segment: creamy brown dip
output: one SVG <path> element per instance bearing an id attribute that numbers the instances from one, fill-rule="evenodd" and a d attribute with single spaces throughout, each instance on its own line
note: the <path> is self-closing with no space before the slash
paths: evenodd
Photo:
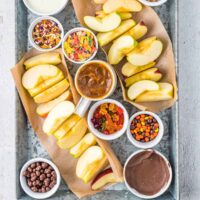
<path id="1" fill-rule="evenodd" d="M 169 168 L 164 159 L 154 151 L 146 151 L 138 154 L 132 157 L 129 161 L 126 167 L 125 172 L 125 177 L 130 187 L 131 187 L 136 190 L 140 193 L 146 195 L 153 195 L 159 192 L 165 185 L 169 180 L 170 175 Z"/>
<path id="2" fill-rule="evenodd" d="M 106 66 L 105 66 L 101 63 L 95 62 L 97 63 L 89 63 L 82 68 L 79 73 L 77 79 L 78 87 L 82 94 L 86 96 L 86 97 L 95 98 L 100 98 L 104 96 L 109 92 L 111 88 L 113 83 L 112 76 L 110 72 L 107 68 Z"/>

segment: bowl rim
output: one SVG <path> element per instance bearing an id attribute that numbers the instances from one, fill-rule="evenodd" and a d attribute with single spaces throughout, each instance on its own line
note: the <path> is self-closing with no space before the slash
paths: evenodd
<path id="1" fill-rule="evenodd" d="M 39 51 L 44 52 L 48 52 L 52 51 L 56 49 L 62 44 L 62 40 L 64 35 L 64 30 L 62 25 L 59 20 L 54 17 L 50 16 L 42 16 L 37 18 L 30 24 L 30 25 L 28 29 L 28 38 L 32 46 Z M 36 24 L 42 20 L 44 19 L 48 19 L 56 22 L 58 25 L 61 31 L 61 39 L 59 43 L 54 47 L 49 49 L 43 49 L 41 48 L 33 41 L 32 32 Z"/>
<path id="2" fill-rule="evenodd" d="M 129 140 L 132 144 L 138 148 L 147 149 L 152 148 L 158 144 L 162 139 L 164 134 L 164 126 L 162 121 L 160 117 L 156 114 L 152 112 L 148 111 L 140 111 L 135 113 L 130 117 L 127 129 L 127 136 Z M 152 116 L 156 119 L 159 124 L 159 130 L 158 134 L 154 140 L 147 142 L 142 143 L 142 142 L 137 141 L 132 135 L 130 131 L 130 128 L 132 120 L 139 115 L 141 115 L 142 114 L 147 114 Z"/>
<path id="3" fill-rule="evenodd" d="M 156 2 L 151 2 L 147 0 L 139 0 L 142 4 L 153 7 L 159 6 L 167 2 L 169 0 L 159 0 Z"/>
<path id="4" fill-rule="evenodd" d="M 76 72 L 74 79 L 75 86 L 78 92 L 82 97 L 91 101 L 98 101 L 106 98 L 110 96 L 115 91 L 117 83 L 117 77 L 115 72 L 112 66 L 108 63 L 104 61 L 100 60 L 93 60 L 89 61 L 85 63 L 84 63 L 80 66 Z M 101 63 L 108 69 L 111 74 L 113 81 L 112 87 L 111 88 L 109 92 L 105 95 L 101 97 L 97 98 L 93 98 L 85 96 L 80 90 L 78 86 L 77 80 L 81 69 L 85 66 L 89 64 L 91 64 L 92 63 Z"/>
<path id="5" fill-rule="evenodd" d="M 144 149 L 142 150 L 138 150 L 132 153 L 127 159 L 124 165 L 123 172 L 124 181 L 126 186 L 131 193 L 140 198 L 145 199 L 152 199 L 160 196 L 166 192 L 171 184 L 172 180 L 172 178 L 173 174 L 171 165 L 168 159 L 160 152 L 156 150 L 152 149 Z M 126 167 L 131 158 L 140 153 L 147 151 L 153 151 L 162 157 L 166 163 L 167 167 L 168 165 L 169 173 L 169 179 L 168 181 L 159 192 L 153 195 L 145 195 L 140 193 L 136 190 L 135 189 L 130 187 L 126 179 L 125 174 Z"/>
<path id="6" fill-rule="evenodd" d="M 98 47 L 99 49 L 97 38 L 93 31 L 90 30 L 90 29 L 83 27 L 80 26 L 80 27 L 73 28 L 68 31 L 64 36 L 62 40 L 62 49 L 63 53 L 67 60 L 75 64 L 84 64 L 92 60 L 96 55 L 98 51 Z M 96 51 L 93 53 L 91 57 L 84 61 L 75 61 L 68 57 L 64 49 L 64 43 L 69 35 L 72 33 L 79 31 L 81 30 L 90 32 L 93 36 L 95 41 Z"/>
<path id="7" fill-rule="evenodd" d="M 61 176 L 59 171 L 56 165 L 51 161 L 47 159 L 38 157 L 39 158 L 34 158 L 27 161 L 23 166 L 20 171 L 20 184 L 22 188 L 26 194 L 33 198 L 40 199 L 45 199 L 49 197 L 50 197 L 56 193 L 60 185 L 61 180 Z M 36 162 L 45 162 L 52 166 L 55 171 L 57 176 L 57 180 L 56 184 L 50 191 L 43 193 L 33 192 L 29 187 L 26 182 L 26 178 L 23 176 L 23 172 L 27 169 L 28 166 Z"/>
<path id="8" fill-rule="evenodd" d="M 27 8 L 29 10 L 33 13 L 39 16 L 44 16 L 55 15 L 59 13 L 65 8 L 69 1 L 70 0 L 64 0 L 63 3 L 64 1 L 63 5 L 61 5 L 58 9 L 53 12 L 45 13 L 39 12 L 35 10 L 31 7 L 27 1 L 28 0 L 23 0 L 24 4 Z"/>
<path id="9" fill-rule="evenodd" d="M 87 119 L 88 123 L 88 127 L 91 132 L 96 136 L 101 139 L 106 140 L 113 140 L 118 138 L 123 135 L 126 131 L 128 123 L 129 116 L 127 111 L 125 107 L 120 102 L 113 99 L 104 99 L 100 101 L 99 101 L 94 104 L 93 104 L 88 113 Z M 124 121 L 123 128 L 120 130 L 110 135 L 106 135 L 102 133 L 96 129 L 94 127 L 91 121 L 93 114 L 98 106 L 104 103 L 113 103 L 117 105 L 118 106 L 123 109 L 124 113 Z"/>

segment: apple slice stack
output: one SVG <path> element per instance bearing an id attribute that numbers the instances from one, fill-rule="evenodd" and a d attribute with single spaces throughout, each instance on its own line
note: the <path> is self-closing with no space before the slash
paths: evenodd
<path id="1" fill-rule="evenodd" d="M 143 21 L 136 23 L 132 18 L 132 12 L 138 12 L 142 10 L 141 4 L 135 0 L 93 0 L 97 4 L 102 4 L 102 10 L 96 12 L 96 16 L 85 16 L 84 19 L 85 24 L 91 29 L 97 32 L 97 38 L 99 43 L 107 53 L 108 62 L 113 65 L 121 65 L 121 72 L 123 76 L 122 83 L 125 83 L 126 93 L 129 99 L 130 100 L 136 102 L 147 102 L 169 100 L 173 98 L 173 86 L 169 83 L 155 83 L 161 80 L 163 76 L 157 67 L 155 67 L 156 63 L 155 61 L 159 58 L 163 50 L 163 42 L 155 36 L 147 38 L 141 41 L 140 39 L 148 32 L 148 28 Z M 129 61 L 124 63 L 125 58 Z"/>
<path id="2" fill-rule="evenodd" d="M 38 104 L 36 111 L 40 117 L 45 117 L 42 129 L 45 134 L 50 135 L 54 135 L 57 140 L 57 144 L 61 149 L 68 150 L 73 157 L 78 159 L 76 170 L 76 175 L 86 183 L 92 182 L 91 186 L 93 190 L 99 189 L 108 183 L 117 182 L 117 179 L 113 173 L 104 173 L 100 172 L 106 168 L 109 163 L 107 157 L 101 147 L 97 143 L 95 136 L 91 133 L 87 133 L 88 128 L 86 119 L 79 116 L 75 113 L 75 106 L 72 101 L 72 96 L 69 83 L 60 69 L 56 65 L 61 64 L 61 59 L 59 53 L 45 53 L 30 58 L 24 62 L 26 70 L 22 77 L 22 84 L 34 100 L 36 104 Z"/>

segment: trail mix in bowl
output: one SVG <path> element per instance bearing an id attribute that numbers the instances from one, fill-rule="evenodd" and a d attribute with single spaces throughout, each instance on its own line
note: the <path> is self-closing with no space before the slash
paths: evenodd
<path id="1" fill-rule="evenodd" d="M 138 141 L 143 142 L 147 142 L 151 141 L 156 138 L 159 132 L 159 124 L 157 120 L 152 116 L 148 114 L 141 114 L 137 116 L 136 116 L 131 123 L 130 130 L 131 133 L 134 138 Z"/>
<path id="2" fill-rule="evenodd" d="M 32 191 L 35 192 L 44 193 L 49 191 L 56 185 L 57 181 L 57 176 L 55 171 L 48 163 L 44 162 L 35 162 L 28 166 L 28 168 L 23 172 L 23 176 L 26 178 L 27 184 Z"/>
<path id="3" fill-rule="evenodd" d="M 68 58 L 77 62 L 82 62 L 87 60 L 95 53 L 97 49 L 95 39 L 93 34 L 89 31 L 83 30 L 79 30 L 81 31 L 76 31 L 72 33 L 67 37 L 65 42 L 64 43 L 64 50 Z"/>
<path id="4" fill-rule="evenodd" d="M 114 133 L 122 129 L 123 128 L 124 120 L 124 113 L 122 108 L 113 103 L 103 103 L 96 109 L 93 115 L 92 122 L 94 126 L 98 131 L 104 134 L 109 135 Z"/>
<path id="5" fill-rule="evenodd" d="M 37 46 L 38 45 L 40 48 L 45 49 L 49 49 L 53 48 L 58 45 L 61 40 L 61 31 L 58 24 L 54 21 L 49 19 L 44 19 L 42 20 L 36 24 L 33 30 L 32 34 L 33 40 Z"/>

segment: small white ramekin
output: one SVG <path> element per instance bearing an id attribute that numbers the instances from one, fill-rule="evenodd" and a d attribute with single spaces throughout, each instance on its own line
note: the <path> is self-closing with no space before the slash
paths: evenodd
<path id="1" fill-rule="evenodd" d="M 66 6 L 69 0 L 64 0 L 62 4 L 61 4 L 59 8 L 52 12 L 47 13 L 43 12 L 39 12 L 33 9 L 30 4 L 29 4 L 27 0 L 23 0 L 24 3 L 27 8 L 33 13 L 37 15 L 42 16 L 55 15 L 61 12 Z"/>
<path id="2" fill-rule="evenodd" d="M 141 3 L 147 6 L 154 7 L 159 6 L 167 2 L 167 0 L 159 0 L 156 2 L 151 2 L 147 0 L 139 0 Z"/>
<path id="3" fill-rule="evenodd" d="M 39 51 L 46 52 L 52 51 L 56 49 L 62 44 L 62 40 L 64 35 L 64 30 L 62 25 L 56 18 L 49 16 L 42 16 L 44 17 L 40 17 L 34 20 L 29 27 L 28 32 L 28 37 L 30 42 L 33 47 Z M 59 43 L 54 47 L 49 49 L 44 49 L 39 47 L 34 41 L 32 35 L 33 30 L 36 24 L 43 20 L 46 19 L 54 21 L 57 23 L 61 31 L 61 39 Z"/>
<path id="4" fill-rule="evenodd" d="M 25 163 L 20 172 L 20 183 L 22 188 L 26 194 L 35 199 L 45 199 L 51 197 L 58 189 L 60 185 L 61 179 L 60 173 L 58 169 L 54 163 L 49 160 L 42 158 L 34 158 Z M 49 164 L 55 171 L 57 176 L 57 180 L 56 184 L 50 191 L 43 193 L 33 192 L 29 187 L 27 184 L 26 179 L 27 178 L 23 176 L 23 172 L 32 164 L 36 162 L 45 162 Z"/>
<path id="5" fill-rule="evenodd" d="M 123 135 L 127 128 L 128 123 L 128 119 L 129 117 L 127 111 L 123 105 L 119 102 L 115 100 L 111 99 L 105 99 L 97 102 L 90 108 L 87 119 L 88 123 L 88 126 L 91 132 L 96 136 L 101 139 L 106 140 L 113 140 L 118 138 Z M 92 122 L 93 115 L 98 106 L 99 106 L 104 103 L 113 103 L 122 108 L 122 109 L 124 113 L 124 121 L 123 128 L 115 133 L 114 133 L 110 135 L 106 135 L 97 130 L 94 126 Z"/>
<path id="6" fill-rule="evenodd" d="M 170 164 L 167 158 L 162 154 L 158 151 L 150 149 L 146 150 L 139 150 L 130 155 L 126 161 L 123 169 L 123 175 L 125 182 L 125 184 L 129 191 L 136 196 L 143 199 L 153 199 L 160 196 L 164 193 L 166 192 L 170 185 L 172 180 L 172 169 Z M 162 157 L 166 163 L 167 167 L 168 165 L 169 173 L 169 179 L 168 181 L 161 190 L 157 193 L 153 195 L 145 195 L 140 193 L 136 190 L 134 188 L 130 187 L 127 181 L 126 180 L 125 173 L 126 167 L 131 158 L 138 154 L 142 152 L 144 152 L 145 151 L 153 151 Z"/>
<path id="7" fill-rule="evenodd" d="M 138 112 L 131 116 L 131 117 L 128 124 L 127 132 L 127 136 L 131 143 L 135 146 L 139 148 L 146 149 L 151 148 L 157 145 L 161 140 L 163 136 L 164 132 L 164 127 L 162 121 L 158 115 L 154 113 L 147 111 L 141 111 L 139 112 Z M 147 114 L 153 116 L 157 121 L 159 125 L 159 130 L 158 134 L 152 141 L 146 142 L 141 142 L 136 140 L 132 135 L 130 131 L 131 122 L 132 122 L 134 118 L 142 114 Z"/>
<path id="8" fill-rule="evenodd" d="M 77 64 L 82 64 L 87 62 L 93 59 L 95 56 L 98 50 L 98 42 L 96 37 L 94 33 L 90 30 L 86 28 L 82 27 L 76 27 L 78 28 L 74 28 L 67 32 L 64 37 L 62 43 L 62 49 L 65 56 L 70 62 Z M 64 44 L 68 36 L 73 33 L 79 31 L 83 30 L 81 31 L 87 31 L 91 33 L 94 37 L 95 42 L 96 50 L 91 57 L 84 61 L 79 61 L 81 62 L 75 61 L 69 58 L 65 51 L 64 46 Z"/>

